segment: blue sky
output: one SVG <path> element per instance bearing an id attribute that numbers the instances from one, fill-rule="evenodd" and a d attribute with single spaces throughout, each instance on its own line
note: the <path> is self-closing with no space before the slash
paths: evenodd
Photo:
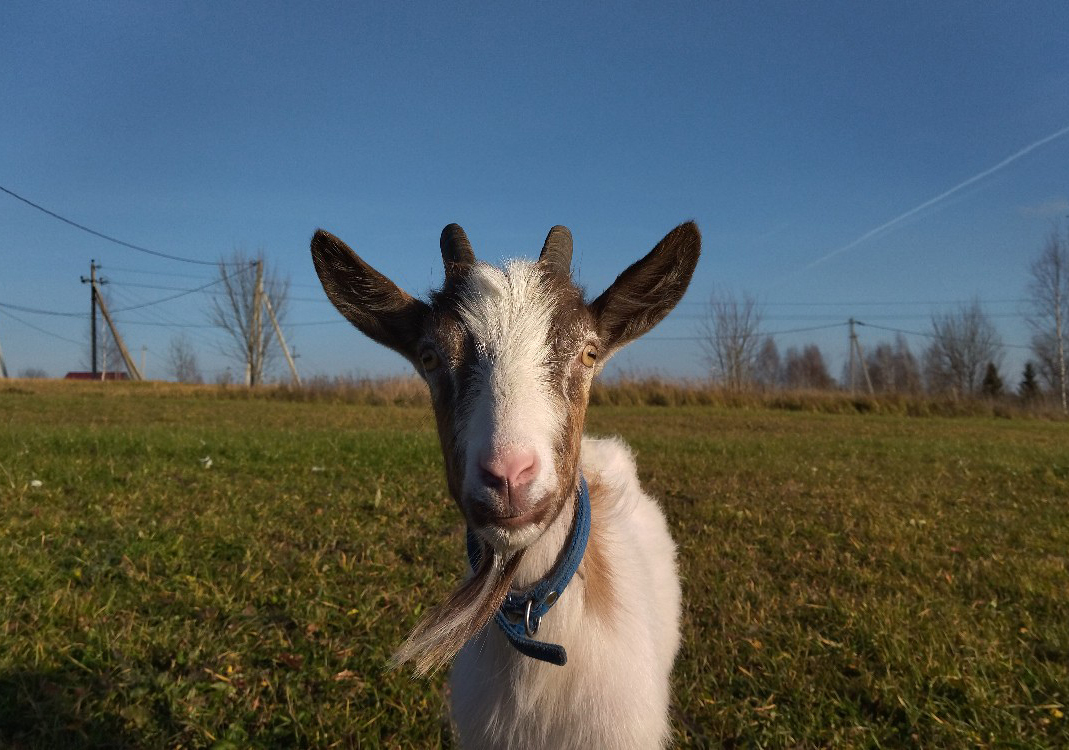
<path id="1" fill-rule="evenodd" d="M 0 185 L 89 228 L 162 252 L 211 262 L 237 248 L 259 250 L 292 281 L 289 335 L 303 373 L 401 374 L 408 366 L 343 323 L 319 290 L 306 248 L 315 227 L 327 227 L 410 292 L 423 294 L 442 280 L 437 235 L 448 222 L 462 223 L 483 259 L 536 254 L 550 225 L 562 223 L 573 229 L 577 274 L 593 296 L 677 223 L 693 217 L 704 231 L 703 257 L 686 300 L 660 327 L 618 356 L 614 369 L 698 377 L 704 368 L 694 335 L 704 303 L 716 288 L 759 297 L 768 333 L 834 326 L 776 336 L 780 349 L 818 342 L 837 376 L 847 353 L 847 317 L 909 331 L 928 331 L 930 315 L 977 296 L 1008 343 L 1006 363 L 1016 381 L 1028 338 L 1021 316 L 1029 263 L 1053 225 L 1069 216 L 1069 133 L 1051 139 L 972 183 L 973 178 L 1069 126 L 1069 6 L 1063 2 L 524 4 L 412 4 L 62 3 L 14 1 L 0 6 Z M 80 282 L 92 257 L 102 264 L 115 306 L 134 306 L 209 282 L 212 268 L 149 256 L 90 236 L 0 192 L 0 303 L 37 310 L 84 313 L 89 291 Z M 0 346 L 12 372 L 35 366 L 54 376 L 86 365 L 87 320 L 0 307 Z M 149 377 L 166 377 L 164 360 L 172 335 L 189 334 L 208 379 L 228 366 L 207 323 L 203 293 L 117 315 L 130 349 L 146 347 Z M 862 344 L 872 346 L 893 333 L 862 328 Z M 963 187 L 915 213 L 909 212 L 964 183 Z M 909 338 L 918 353 L 926 340 Z"/>

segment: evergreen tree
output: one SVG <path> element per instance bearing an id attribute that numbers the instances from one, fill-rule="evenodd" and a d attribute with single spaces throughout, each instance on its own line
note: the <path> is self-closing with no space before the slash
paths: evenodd
<path id="1" fill-rule="evenodd" d="M 996 366 L 993 362 L 988 362 L 981 386 L 981 391 L 984 396 L 990 398 L 997 398 L 1003 393 L 1003 382 Z"/>
<path id="2" fill-rule="evenodd" d="M 1038 398 L 1040 391 L 1035 368 L 1032 362 L 1030 361 L 1026 363 L 1023 372 L 1023 377 L 1018 387 L 1018 394 L 1025 402 L 1031 402 Z"/>

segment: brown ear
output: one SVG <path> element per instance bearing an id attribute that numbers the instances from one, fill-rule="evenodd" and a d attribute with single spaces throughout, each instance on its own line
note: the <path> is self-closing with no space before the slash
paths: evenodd
<path id="1" fill-rule="evenodd" d="M 599 335 L 605 348 L 603 358 L 622 346 L 647 332 L 668 314 L 683 296 L 692 276 L 700 254 L 701 237 L 695 222 L 687 222 L 675 228 L 644 257 L 625 270 L 589 307 L 597 322 Z"/>
<path id="2" fill-rule="evenodd" d="M 407 294 L 391 281 L 366 263 L 343 242 L 332 234 L 320 229 L 316 231 L 311 244 L 313 262 L 327 296 L 342 315 L 373 340 L 396 351 L 416 365 L 418 360 L 416 349 L 425 319 L 430 309 L 426 303 Z"/>

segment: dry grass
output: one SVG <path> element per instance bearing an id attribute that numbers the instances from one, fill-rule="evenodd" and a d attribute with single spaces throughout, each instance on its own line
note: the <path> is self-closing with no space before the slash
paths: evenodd
<path id="1" fill-rule="evenodd" d="M 731 391 L 705 381 L 667 378 L 624 376 L 595 382 L 591 394 L 592 406 L 697 406 L 749 410 L 779 410 L 834 414 L 876 414 L 921 417 L 981 417 L 1065 419 L 1055 403 L 1048 401 L 1024 402 L 1012 395 L 995 399 L 887 393 L 874 396 L 827 390 L 771 390 Z M 250 389 L 240 385 L 185 385 L 158 381 L 115 384 L 110 391 L 94 383 L 38 380 L 9 380 L 4 388 L 42 393 L 63 394 L 89 392 L 99 397 L 125 397 L 129 396 L 170 398 L 179 395 L 193 395 L 205 399 L 242 400 L 270 400 L 379 406 L 430 406 L 427 386 L 418 376 L 376 377 L 349 376 L 313 377 L 300 386 L 277 384 Z"/>

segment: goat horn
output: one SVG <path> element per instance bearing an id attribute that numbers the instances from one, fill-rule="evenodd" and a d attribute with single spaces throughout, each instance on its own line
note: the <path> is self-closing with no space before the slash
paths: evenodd
<path id="1" fill-rule="evenodd" d="M 475 259 L 472 247 L 464 231 L 458 224 L 453 223 L 448 225 L 443 229 L 440 241 L 440 245 L 447 278 L 456 274 L 475 263 Z"/>
<path id="2" fill-rule="evenodd" d="M 549 231 L 539 258 L 540 264 L 554 271 L 569 276 L 573 249 L 572 235 L 566 227 L 557 224 Z"/>

